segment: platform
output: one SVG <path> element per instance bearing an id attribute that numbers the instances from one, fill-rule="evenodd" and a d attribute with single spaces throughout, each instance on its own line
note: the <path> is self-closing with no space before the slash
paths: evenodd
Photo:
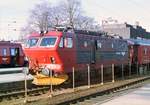
<path id="1" fill-rule="evenodd" d="M 13 71 L 23 71 L 24 68 L 23 67 L 19 67 L 17 68 L 0 68 L 0 72 Z"/>
<path id="2" fill-rule="evenodd" d="M 16 73 L 12 74 L 8 74 L 0 75 L 0 83 L 7 83 L 12 82 L 23 81 L 25 78 L 25 74 L 23 73 Z M 30 75 L 26 75 L 26 79 L 28 80 L 32 80 L 33 78 L 33 76 L 29 74 Z"/>
<path id="3" fill-rule="evenodd" d="M 121 97 L 114 98 L 114 99 L 102 104 L 101 105 L 150 105 L 150 84 L 148 84 L 138 89 L 137 90 L 125 95 L 119 96 Z M 97 104 L 94 105 L 100 105 L 98 102 Z"/>
<path id="4" fill-rule="evenodd" d="M 7 74 L 19 73 L 23 73 L 24 72 L 28 73 L 28 71 L 29 71 L 27 67 L 17 67 L 15 68 L 0 68 L 0 75 Z"/>

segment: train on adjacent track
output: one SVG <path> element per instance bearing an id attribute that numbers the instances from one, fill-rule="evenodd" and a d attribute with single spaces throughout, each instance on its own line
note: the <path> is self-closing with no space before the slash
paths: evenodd
<path id="1" fill-rule="evenodd" d="M 78 78 L 84 77 L 82 73 L 83 70 L 83 73 L 86 69 L 87 71 L 87 65 L 90 65 L 91 72 L 93 71 L 101 68 L 101 64 L 105 68 L 109 68 L 113 63 L 116 68 L 116 73 L 120 71 L 117 67 L 119 68 L 122 64 L 126 68 L 127 66 L 132 65 L 132 68 L 136 68 L 137 66 L 142 67 L 146 66 L 150 64 L 150 42 L 149 40 L 137 39 L 129 39 L 127 40 L 120 37 L 116 38 L 105 34 L 106 33 L 100 32 L 96 32 L 83 30 L 65 29 L 53 29 L 55 30 L 47 31 L 45 34 L 44 32 L 40 33 L 33 33 L 27 37 L 26 45 L 24 49 L 25 53 L 28 58 L 29 62 L 29 69 L 31 73 L 39 74 L 40 72 L 46 75 L 40 75 L 40 76 L 45 78 L 46 77 L 51 73 L 56 79 L 60 78 L 65 80 L 63 82 L 68 79 L 67 74 L 68 76 L 72 74 L 72 69 L 74 68 L 76 73 L 78 73 Z M 39 83 L 36 80 L 37 84 L 49 84 L 50 81 L 46 81 L 49 83 Z M 55 85 L 60 83 L 62 82 L 57 82 L 59 83 L 55 83 Z M 95 74 L 93 72 L 94 76 L 97 72 L 96 71 Z M 63 74 L 65 76 L 59 76 Z M 132 71 L 135 72 L 137 71 Z M 39 78 L 41 77 L 36 77 Z"/>
<path id="2" fill-rule="evenodd" d="M 0 56 L 0 66 L 1 68 L 16 67 L 20 67 L 24 66 L 26 62 L 25 62 L 24 57 L 25 59 L 25 55 L 22 48 L 21 44 L 13 43 L 9 41 L 0 41 L 0 51 L 1 49 Z"/>
<path id="3" fill-rule="evenodd" d="M 22 47 L 21 44 L 13 42 L 7 41 L 0 41 L 0 86 L 1 84 L 0 89 L 0 93 L 2 93 L 4 91 L 8 91 L 8 90 L 12 91 L 16 89 L 16 90 L 22 88 L 24 88 L 24 81 L 25 73 L 28 72 L 28 62 L 25 58 L 25 55 Z M 26 79 L 32 81 L 32 79 L 33 79 L 31 75 L 26 75 Z"/>

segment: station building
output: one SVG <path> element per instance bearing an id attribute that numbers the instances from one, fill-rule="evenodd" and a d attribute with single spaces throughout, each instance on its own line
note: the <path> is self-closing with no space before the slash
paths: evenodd
<path id="1" fill-rule="evenodd" d="M 118 35 L 125 39 L 134 38 L 140 37 L 141 38 L 150 39 L 150 32 L 147 32 L 146 29 L 145 29 L 141 26 L 137 25 L 139 24 L 133 25 L 132 25 L 125 23 L 120 24 L 118 23 L 115 23 L 111 24 L 102 24 L 101 29 L 103 31 L 109 34 L 110 35 Z"/>

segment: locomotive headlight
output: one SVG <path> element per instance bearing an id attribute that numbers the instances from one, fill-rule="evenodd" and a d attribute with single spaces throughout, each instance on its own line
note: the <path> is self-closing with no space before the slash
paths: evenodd
<path id="1" fill-rule="evenodd" d="M 54 57 L 50 57 L 50 60 L 52 64 L 56 63 L 55 60 L 55 58 Z"/>

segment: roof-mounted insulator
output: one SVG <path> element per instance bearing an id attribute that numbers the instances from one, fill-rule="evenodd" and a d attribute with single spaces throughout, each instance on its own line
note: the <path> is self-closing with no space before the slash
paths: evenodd
<path id="1" fill-rule="evenodd" d="M 48 32 L 48 30 L 44 31 L 44 34 L 47 34 Z"/>
<path id="2" fill-rule="evenodd" d="M 71 26 L 64 27 L 66 26 L 56 26 L 55 29 L 56 31 L 69 32 L 71 31 L 72 33 L 73 29 Z"/>
<path id="3" fill-rule="evenodd" d="M 60 26 L 56 26 L 55 29 L 57 31 L 62 31 L 66 30 L 66 27 Z"/>
<path id="4" fill-rule="evenodd" d="M 38 33 L 42 36 L 44 35 L 44 31 L 42 30 Z"/>

